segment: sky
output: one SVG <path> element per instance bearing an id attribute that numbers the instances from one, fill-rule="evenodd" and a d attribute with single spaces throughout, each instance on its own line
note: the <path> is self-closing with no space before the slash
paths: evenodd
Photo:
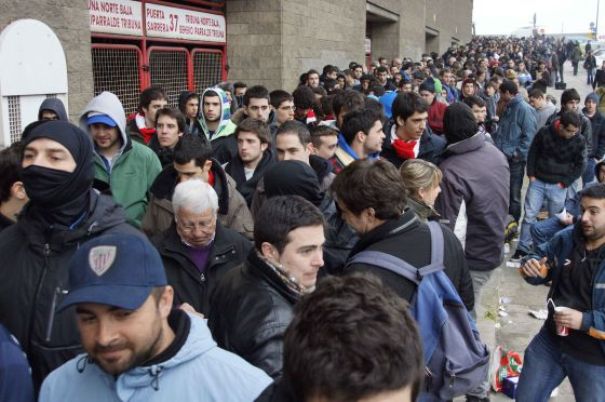
<path id="1" fill-rule="evenodd" d="M 537 13 L 536 20 L 537 27 L 545 27 L 545 34 L 570 33 L 589 33 L 590 23 L 596 21 L 597 0 L 507 0 L 503 1 L 491 0 L 473 0 L 473 22 L 475 26 L 476 34 L 481 35 L 494 34 L 507 35 L 522 27 L 532 26 L 533 14 Z M 599 18 L 599 35 L 605 35 L 605 0 L 600 3 Z"/>

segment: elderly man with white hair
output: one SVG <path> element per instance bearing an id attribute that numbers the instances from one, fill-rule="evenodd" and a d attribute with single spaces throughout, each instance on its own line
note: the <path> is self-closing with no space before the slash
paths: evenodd
<path id="1" fill-rule="evenodd" d="M 209 298 L 213 289 L 224 274 L 244 261 L 252 246 L 251 242 L 237 232 L 222 226 L 217 220 L 218 206 L 218 198 L 214 189 L 202 180 L 195 179 L 182 182 L 176 186 L 172 199 L 172 205 L 175 212 L 175 219 L 171 227 L 153 239 L 154 244 L 160 253 L 166 270 L 168 282 L 174 289 L 174 303 L 178 306 L 186 303 L 202 314 L 209 315 Z"/>

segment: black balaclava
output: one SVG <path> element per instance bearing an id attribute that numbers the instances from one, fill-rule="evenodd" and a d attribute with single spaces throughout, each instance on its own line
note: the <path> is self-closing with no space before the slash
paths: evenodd
<path id="1" fill-rule="evenodd" d="M 30 203 L 29 207 L 36 216 L 41 218 L 49 225 L 59 224 L 69 227 L 80 220 L 89 206 L 89 198 L 94 178 L 93 151 L 92 141 L 86 133 L 76 126 L 68 122 L 62 121 L 44 121 L 31 123 L 24 131 L 22 140 L 23 148 L 36 139 L 45 138 L 58 142 L 68 150 L 76 162 L 76 168 L 72 173 L 35 165 L 31 165 L 22 170 L 22 178 Z"/>
<path id="2" fill-rule="evenodd" d="M 300 161 L 289 160 L 278 162 L 265 173 L 263 177 L 266 197 L 268 198 L 279 195 L 298 195 L 311 202 L 316 206 L 319 206 L 324 198 L 324 194 L 320 189 L 316 173 L 310 166 Z"/>

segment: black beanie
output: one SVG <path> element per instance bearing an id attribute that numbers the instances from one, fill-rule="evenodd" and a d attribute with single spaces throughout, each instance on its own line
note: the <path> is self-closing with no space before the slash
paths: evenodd
<path id="1" fill-rule="evenodd" d="M 470 138 L 478 132 L 478 125 L 475 120 L 472 110 L 469 106 L 461 102 L 456 102 L 446 108 L 443 120 L 444 131 L 447 142 L 451 144 Z"/>
<path id="2" fill-rule="evenodd" d="M 93 164 L 93 145 L 89 135 L 76 126 L 66 121 L 39 121 L 29 124 L 25 129 L 23 133 L 21 142 L 23 147 L 38 138 L 47 138 L 58 142 L 67 148 L 78 165 L 82 163 L 88 163 L 92 168 Z"/>
<path id="3" fill-rule="evenodd" d="M 429 92 L 434 94 L 435 92 L 435 83 L 432 77 L 430 77 L 420 84 L 419 88 L 419 92 L 423 90 L 425 90 Z"/>
<path id="4" fill-rule="evenodd" d="M 279 195 L 298 195 L 311 202 L 316 206 L 319 206 L 324 198 L 324 194 L 320 189 L 316 173 L 310 166 L 300 161 L 289 160 L 278 162 L 264 174 L 264 181 L 265 193 L 268 198 Z"/>

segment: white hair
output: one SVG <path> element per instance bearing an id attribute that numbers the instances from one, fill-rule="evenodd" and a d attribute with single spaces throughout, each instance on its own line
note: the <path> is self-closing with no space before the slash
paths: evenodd
<path id="1" fill-rule="evenodd" d="M 172 200 L 172 206 L 176 217 L 178 210 L 183 208 L 196 214 L 201 213 L 207 209 L 211 209 L 212 213 L 216 216 L 218 209 L 218 197 L 214 189 L 207 183 L 199 179 L 192 179 L 179 183 L 175 188 Z"/>

